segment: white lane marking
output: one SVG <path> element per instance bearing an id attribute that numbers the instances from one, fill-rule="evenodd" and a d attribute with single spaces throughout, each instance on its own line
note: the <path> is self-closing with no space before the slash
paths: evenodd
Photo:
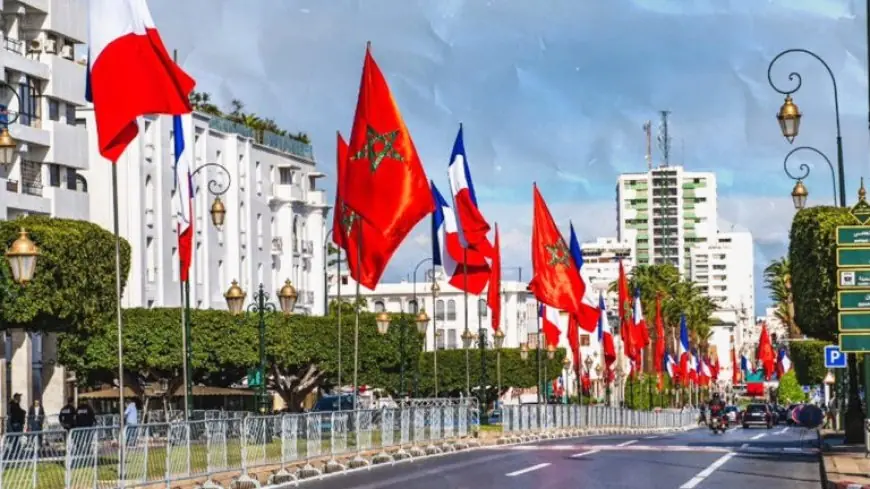
<path id="1" fill-rule="evenodd" d="M 657 435 L 652 435 L 654 436 L 649 436 L 645 437 L 645 439 L 650 440 L 659 438 L 659 436 Z"/>
<path id="2" fill-rule="evenodd" d="M 732 427 L 734 428 L 730 428 L 726 431 L 728 432 L 732 432 L 742 428 L 738 427 Z"/>
<path id="3" fill-rule="evenodd" d="M 588 455 L 594 454 L 599 452 L 601 450 L 592 450 L 588 451 L 572 455 L 571 457 L 574 458 L 579 458 Z"/>
<path id="4" fill-rule="evenodd" d="M 724 464 L 736 454 L 732 452 L 724 455 L 715 461 L 708 467 L 699 473 L 680 487 L 680 489 L 692 489 L 712 474 L 716 470 Z"/>
<path id="5" fill-rule="evenodd" d="M 511 477 L 517 476 L 543 468 L 552 464 L 548 463 L 542 463 L 537 465 L 536 465 L 523 469 L 513 472 L 507 473 L 506 476 Z"/>
<path id="6" fill-rule="evenodd" d="M 750 438 L 752 439 L 750 440 L 757 440 L 767 435 L 765 434 L 767 433 L 762 433 Z"/>
<path id="7" fill-rule="evenodd" d="M 631 440 L 615 445 L 618 447 L 624 447 L 635 443 L 639 440 Z"/>
<path id="8" fill-rule="evenodd" d="M 783 429 L 776 432 L 774 433 L 778 435 L 784 434 L 790 429 L 787 427 L 783 428 Z"/>

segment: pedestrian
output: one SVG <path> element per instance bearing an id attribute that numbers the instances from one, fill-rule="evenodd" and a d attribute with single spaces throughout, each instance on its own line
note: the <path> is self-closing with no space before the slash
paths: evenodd
<path id="1" fill-rule="evenodd" d="M 44 409 L 39 400 L 34 400 L 32 405 L 28 411 L 27 415 L 28 431 L 31 432 L 37 432 L 37 447 L 42 447 L 42 434 L 40 433 L 43 429 L 45 417 Z"/>
<path id="2" fill-rule="evenodd" d="M 76 426 L 76 418 L 75 420 L 76 409 L 74 405 L 74 400 L 71 396 L 67 400 L 67 404 L 60 410 L 59 417 L 59 422 L 63 429 L 68 431 Z"/>
<path id="3" fill-rule="evenodd" d="M 826 415 L 825 428 L 832 429 L 837 429 L 838 400 L 833 396 L 828 404 L 828 409 Z"/>
<path id="4" fill-rule="evenodd" d="M 71 433 L 72 438 L 73 454 L 71 455 L 73 468 L 80 468 L 87 467 L 95 462 L 92 455 L 93 451 L 93 444 L 96 439 L 93 427 L 95 425 L 96 417 L 93 410 L 86 400 L 82 400 L 77 406 L 74 417 L 76 430 Z"/>
<path id="5" fill-rule="evenodd" d="M 138 433 L 138 410 L 136 402 L 134 399 L 130 399 L 124 411 L 126 430 L 126 442 L 128 447 L 135 445 Z"/>
<path id="6" fill-rule="evenodd" d="M 96 421 L 96 416 L 93 409 L 86 400 L 78 404 L 75 417 L 77 428 L 90 428 L 94 426 Z"/>
<path id="7" fill-rule="evenodd" d="M 8 429 L 9 433 L 22 433 L 24 429 L 26 413 L 20 405 L 21 399 L 21 393 L 15 393 L 12 398 L 9 404 L 8 414 L 9 418 L 8 425 Z M 8 455 L 11 451 L 12 456 L 15 457 L 19 449 L 20 435 L 11 437 Z"/>

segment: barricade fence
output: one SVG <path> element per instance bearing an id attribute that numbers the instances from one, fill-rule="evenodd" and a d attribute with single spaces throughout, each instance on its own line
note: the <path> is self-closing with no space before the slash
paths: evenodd
<path id="1" fill-rule="evenodd" d="M 171 487 L 175 482 L 193 479 L 211 479 L 231 473 L 250 474 L 267 467 L 288 476 L 297 468 L 318 472 L 329 467 L 367 459 L 374 463 L 462 448 L 469 444 L 480 423 L 480 414 L 476 399 L 461 403 L 412 406 L 387 409 L 232 417 L 126 426 L 123 438 L 118 425 L 4 434 L 0 442 L 0 489 L 105 489 L 149 487 Z M 644 412 L 598 406 L 554 405 L 504 406 L 503 432 L 518 435 L 528 432 L 601 426 L 680 428 L 696 423 L 694 412 Z M 122 447 L 125 455 L 123 468 L 120 455 Z M 312 467 L 317 460 L 319 469 Z"/>

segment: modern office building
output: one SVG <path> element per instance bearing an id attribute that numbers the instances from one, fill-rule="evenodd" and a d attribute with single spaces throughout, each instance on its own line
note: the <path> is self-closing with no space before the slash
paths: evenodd
<path id="1" fill-rule="evenodd" d="M 663 166 L 641 173 L 627 173 L 619 176 L 616 189 L 617 201 L 617 237 L 621 242 L 629 239 L 628 231 L 636 231 L 636 264 L 673 263 L 687 277 L 689 273 L 689 254 L 692 247 L 705 243 L 715 235 L 717 230 L 717 198 L 715 173 L 686 171 L 680 166 Z"/>
<path id="2" fill-rule="evenodd" d="M 316 184 L 325 175 L 317 170 L 311 146 L 291 138 L 268 133 L 254 133 L 250 128 L 222 118 L 193 113 L 194 141 L 186 143 L 193 152 L 194 194 L 193 226 L 195 231 L 190 282 L 191 306 L 210 310 L 227 308 L 223 294 L 236 279 L 251 301 L 260 283 L 272 298 L 286 280 L 290 279 L 299 293 L 295 312 L 303 314 L 322 314 L 324 242 L 328 207 L 325 191 Z M 147 117 L 140 122 L 140 133 L 117 163 L 120 192 L 120 233 L 131 244 L 132 262 L 123 299 L 123 307 L 172 307 L 181 305 L 177 229 L 172 203 L 175 191 L 173 126 L 171 116 Z M 111 197 L 111 164 L 98 154 L 92 108 L 80 109 L 80 119 L 91 135 L 89 149 L 91 164 L 86 176 L 90 186 L 104 190 L 90 195 L 90 219 L 111 231 L 113 224 Z M 226 191 L 221 197 L 226 209 L 225 223 L 220 230 L 212 224 L 209 212 L 214 198 L 209 191 L 210 184 L 213 190 Z"/>
<path id="3" fill-rule="evenodd" d="M 74 60 L 74 47 L 86 41 L 87 33 L 87 2 L 83 0 L 50 1 L 45 0 L 0 1 L 2 47 L 0 54 L 4 85 L 0 86 L 0 124 L 8 124 L 9 132 L 16 142 L 13 159 L 0 162 L 0 220 L 35 214 L 74 219 L 88 219 L 88 185 L 81 173 L 88 168 L 87 131 L 77 123 L 76 109 L 84 103 L 85 67 Z M 5 346 L 0 366 L 0 416 L 6 416 L 6 403 L 14 392 L 21 393 L 24 408 L 41 398 L 47 413 L 57 413 L 64 403 L 68 388 L 65 370 L 56 362 L 57 336 L 13 330 L 4 332 Z"/>
<path id="4" fill-rule="evenodd" d="M 690 252 L 690 277 L 706 295 L 716 302 L 721 308 L 745 310 L 750 317 L 754 317 L 754 255 L 752 235 L 748 232 L 727 232 L 716 234 L 706 242 L 695 246 Z"/>
<path id="5" fill-rule="evenodd" d="M 634 267 L 635 259 L 635 230 L 628 230 L 626 239 L 621 241 L 615 238 L 609 237 L 598 238 L 594 241 L 581 243 L 581 249 L 583 256 L 583 263 L 582 272 L 585 278 L 593 289 L 591 293 L 596 297 L 603 293 L 608 307 L 613 308 L 617 306 L 618 298 L 616 292 L 610 292 L 609 287 L 619 279 L 619 264 L 621 259 L 625 274 L 630 274 Z"/>

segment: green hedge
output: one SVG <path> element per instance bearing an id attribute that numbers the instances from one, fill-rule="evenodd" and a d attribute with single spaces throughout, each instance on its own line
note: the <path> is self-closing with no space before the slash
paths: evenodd
<path id="1" fill-rule="evenodd" d="M 789 346 L 790 356 L 799 385 L 817 385 L 822 383 L 827 371 L 824 366 L 824 347 L 830 343 L 826 341 L 814 340 L 798 341 L 791 342 Z"/>
<path id="2" fill-rule="evenodd" d="M 855 220 L 849 213 L 849 209 L 830 207 L 814 207 L 798 211 L 791 225 L 789 255 L 796 323 L 803 333 L 815 338 L 834 341 L 838 332 L 836 294 L 836 228 L 841 225 L 855 224 Z"/>
<path id="3" fill-rule="evenodd" d="M 22 328 L 31 330 L 59 332 L 77 330 L 87 331 L 98 326 L 113 315 L 116 307 L 115 250 L 116 241 L 114 235 L 95 224 L 83 221 L 51 218 L 43 216 L 30 216 L 10 221 L 0 221 L 0 243 L 5 249 L 17 239 L 21 227 L 25 228 L 40 250 L 33 281 L 24 288 L 13 283 L 8 265 L 0 266 L 0 324 L 4 328 Z M 128 242 L 121 240 L 122 287 L 125 283 L 130 265 L 130 248 Z"/>

